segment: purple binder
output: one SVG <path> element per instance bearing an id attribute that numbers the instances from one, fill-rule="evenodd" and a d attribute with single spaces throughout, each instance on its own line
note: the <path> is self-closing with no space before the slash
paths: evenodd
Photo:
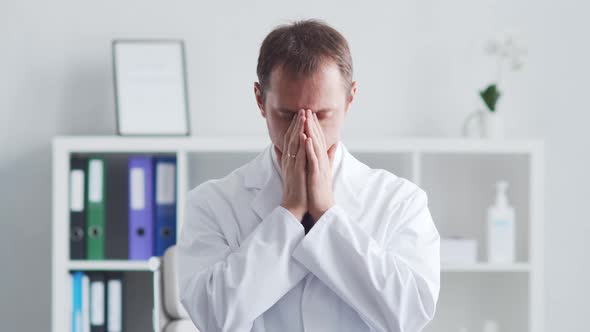
<path id="1" fill-rule="evenodd" d="M 152 157 L 140 156 L 129 158 L 129 260 L 145 260 L 153 256 L 154 252 L 153 246 L 154 240 L 154 205 L 153 182 L 153 161 Z"/>

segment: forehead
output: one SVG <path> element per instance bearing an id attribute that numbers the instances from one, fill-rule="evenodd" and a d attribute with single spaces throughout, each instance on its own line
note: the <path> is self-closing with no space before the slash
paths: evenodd
<path id="1" fill-rule="evenodd" d="M 295 111 L 302 108 L 316 110 L 333 108 L 337 108 L 344 104 L 346 97 L 342 76 L 337 66 L 333 63 L 329 63 L 320 67 L 316 72 L 311 75 L 303 77 L 296 77 L 292 75 L 279 66 L 272 70 L 270 81 L 270 85 L 267 95 L 267 104 L 272 108 L 280 108 Z"/>

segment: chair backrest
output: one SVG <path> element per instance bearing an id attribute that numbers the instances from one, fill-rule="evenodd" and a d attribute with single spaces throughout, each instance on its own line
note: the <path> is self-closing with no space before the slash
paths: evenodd
<path id="1" fill-rule="evenodd" d="M 177 251 L 176 246 L 172 246 L 167 249 L 163 257 L 162 270 L 162 290 L 163 294 L 162 298 L 165 311 L 171 320 L 191 319 L 190 318 L 183 305 L 181 304 L 179 295 L 177 265 Z"/>
<path id="2" fill-rule="evenodd" d="M 161 272 L 161 299 L 164 311 L 167 316 L 167 321 L 161 332 L 200 332 L 195 326 L 180 301 L 178 284 L 177 261 L 176 245 L 167 249 L 162 259 Z"/>

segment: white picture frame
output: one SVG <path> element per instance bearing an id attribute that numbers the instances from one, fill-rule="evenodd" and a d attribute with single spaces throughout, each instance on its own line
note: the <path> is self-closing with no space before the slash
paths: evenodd
<path id="1" fill-rule="evenodd" d="M 113 40 L 112 45 L 113 69 L 117 125 L 117 134 L 124 136 L 183 136 L 190 135 L 188 96 L 184 42 L 180 40 Z"/>

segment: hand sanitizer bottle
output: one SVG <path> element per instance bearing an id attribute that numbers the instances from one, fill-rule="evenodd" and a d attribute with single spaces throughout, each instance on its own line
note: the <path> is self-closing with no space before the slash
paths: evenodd
<path id="1" fill-rule="evenodd" d="M 508 183 L 505 181 L 498 181 L 495 188 L 497 188 L 495 205 L 489 207 L 487 212 L 488 220 L 487 244 L 488 254 L 488 261 L 494 263 L 511 263 L 515 261 L 515 217 L 514 208 L 509 205 L 506 194 Z"/>

